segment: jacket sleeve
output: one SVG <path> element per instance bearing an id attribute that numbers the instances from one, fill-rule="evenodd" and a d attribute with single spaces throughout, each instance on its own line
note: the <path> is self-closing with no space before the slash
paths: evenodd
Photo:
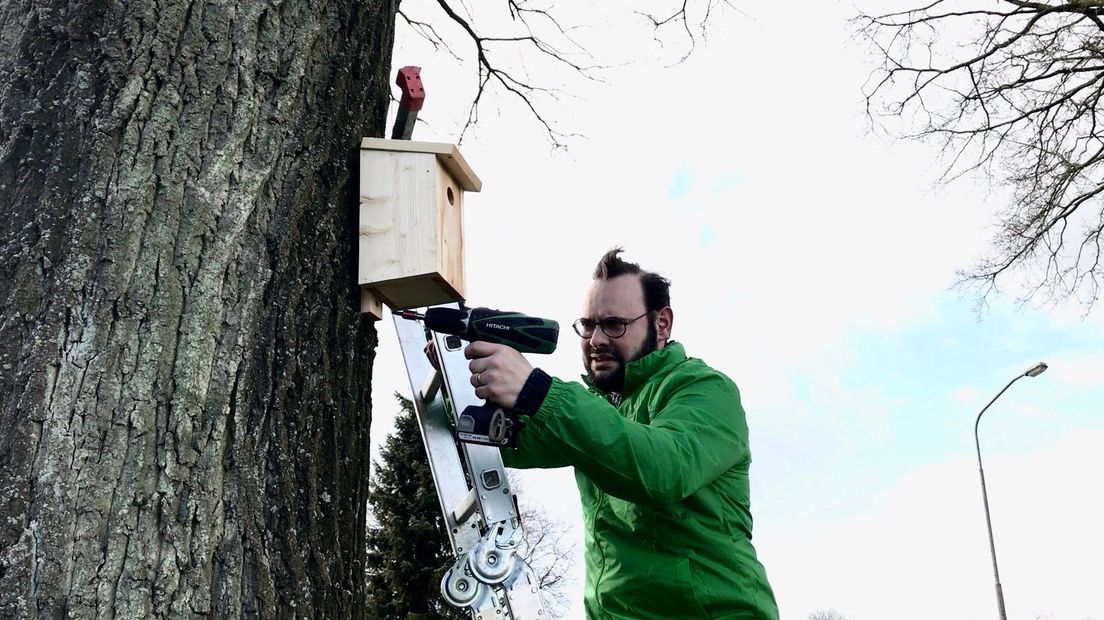
<path id="1" fill-rule="evenodd" d="M 554 380 L 542 405 L 519 436 L 519 443 L 511 459 L 541 461 L 573 466 L 609 494 L 630 501 L 655 504 L 668 504 L 683 500 L 735 465 L 750 460 L 746 422 L 737 387 L 723 375 L 709 373 L 700 375 L 668 377 L 661 391 L 666 395 L 650 413 L 651 424 L 643 424 L 623 417 L 612 405 L 590 393 L 582 385 Z"/>
<path id="2" fill-rule="evenodd" d="M 505 466 L 513 468 L 551 468 L 566 467 L 572 465 L 570 461 L 556 450 L 554 441 L 546 429 L 538 427 L 533 424 L 533 418 L 529 417 L 525 428 L 519 433 L 517 447 L 513 449 L 502 449 L 501 454 Z"/>

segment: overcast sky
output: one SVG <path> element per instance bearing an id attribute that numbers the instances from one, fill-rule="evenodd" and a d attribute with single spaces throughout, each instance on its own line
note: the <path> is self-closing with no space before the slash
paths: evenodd
<path id="1" fill-rule="evenodd" d="M 465 197 L 468 303 L 555 318 L 562 326 L 559 351 L 529 359 L 554 375 L 573 380 L 582 370 L 577 339 L 571 331 L 597 258 L 613 245 L 625 246 L 625 257 L 671 278 L 675 340 L 738 382 L 751 429 L 754 540 L 785 618 L 803 619 L 813 610 L 834 609 L 856 620 L 995 617 L 994 587 L 972 432 L 976 413 L 1009 381 L 1041 359 L 1051 365 L 1046 374 L 1018 381 L 983 417 L 981 435 L 1001 578 L 1010 618 L 1104 619 L 1104 501 L 1102 497 L 1104 426 L 1104 310 L 1085 316 L 1081 307 L 1019 306 L 1012 297 L 994 297 L 980 314 L 969 297 L 949 288 L 954 275 L 986 250 L 1002 192 L 968 180 L 947 188 L 932 187 L 940 167 L 932 146 L 892 142 L 868 131 L 860 91 L 869 63 L 845 21 L 855 9 L 840 3 L 749 3 L 715 20 L 708 39 L 682 64 L 677 36 L 658 48 L 647 26 L 629 14 L 602 16 L 596 6 L 582 3 L 596 27 L 576 32 L 611 69 L 604 84 L 582 84 L 562 74 L 549 74 L 579 93 L 543 110 L 564 129 L 578 134 L 567 153 L 555 152 L 525 109 L 503 98 L 485 107 L 460 149 L 484 183 L 484 191 Z M 394 65 L 420 65 L 428 97 L 414 139 L 455 143 L 475 85 L 474 68 L 433 49 L 400 25 Z M 409 393 L 392 325 L 384 320 L 374 372 L 372 438 L 374 455 L 393 425 L 394 391 Z M 567 469 L 527 476 L 524 504 L 536 504 L 576 526 L 581 520 L 572 472 Z M 403 3 L 411 16 L 442 21 L 431 8 Z"/>

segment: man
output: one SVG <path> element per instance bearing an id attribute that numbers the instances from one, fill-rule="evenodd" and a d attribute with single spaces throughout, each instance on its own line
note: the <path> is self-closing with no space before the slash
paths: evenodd
<path id="1" fill-rule="evenodd" d="M 510 347 L 473 341 L 465 351 L 478 397 L 529 416 L 515 449 L 502 450 L 505 463 L 513 468 L 574 466 L 584 512 L 586 555 L 585 608 L 589 620 L 720 618 L 777 619 L 778 613 L 772 591 L 752 545 L 748 473 L 750 461 L 746 421 L 736 386 L 728 377 L 686 354 L 681 344 L 671 340 L 673 316 L 669 298 L 669 280 L 620 259 L 621 247 L 601 258 L 575 330 L 581 337 L 586 386 L 552 379 Z"/>

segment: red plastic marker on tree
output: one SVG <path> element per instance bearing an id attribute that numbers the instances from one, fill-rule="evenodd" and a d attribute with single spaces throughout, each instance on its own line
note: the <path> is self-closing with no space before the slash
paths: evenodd
<path id="1" fill-rule="evenodd" d="M 407 66 L 399 69 L 396 82 L 402 91 L 402 95 L 399 105 L 398 112 L 390 139 L 411 139 L 418 112 L 422 107 L 425 98 L 425 94 L 420 75 L 420 67 L 414 66 Z"/>

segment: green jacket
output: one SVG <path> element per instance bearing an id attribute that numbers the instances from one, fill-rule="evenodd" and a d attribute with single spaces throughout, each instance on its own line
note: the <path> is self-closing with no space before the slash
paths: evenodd
<path id="1" fill-rule="evenodd" d="M 584 513 L 586 558 L 585 608 L 589 620 L 721 618 L 776 620 L 778 614 L 774 596 L 751 542 L 752 523 L 748 475 L 750 462 L 747 427 L 737 388 L 729 378 L 697 359 L 687 358 L 682 344 L 673 342 L 643 359 L 627 364 L 624 390 L 619 407 L 580 384 L 554 380 L 543 403 L 519 435 L 516 449 L 503 450 L 504 462 L 513 468 L 574 466 Z"/>

